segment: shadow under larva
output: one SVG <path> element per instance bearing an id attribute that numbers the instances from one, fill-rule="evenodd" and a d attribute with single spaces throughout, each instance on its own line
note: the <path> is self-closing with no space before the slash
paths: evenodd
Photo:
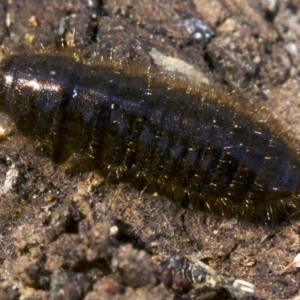
<path id="1" fill-rule="evenodd" d="M 241 103 L 237 97 L 213 90 L 208 86 L 190 84 L 179 76 L 172 76 L 159 72 L 153 72 L 146 66 L 118 64 L 110 60 L 100 60 L 91 64 L 84 63 L 74 54 L 44 54 L 12 55 L 1 62 L 1 106 L 13 119 L 19 131 L 30 138 L 42 142 L 46 153 L 57 163 L 62 163 L 74 153 L 91 160 L 93 168 L 97 170 L 111 182 L 125 181 L 146 192 L 160 192 L 183 206 L 189 206 L 195 209 L 208 210 L 226 217 L 239 217 L 250 221 L 280 220 L 297 212 L 299 205 L 299 184 L 300 172 L 299 155 L 293 148 L 290 138 L 264 108 L 255 108 L 250 104 Z"/>

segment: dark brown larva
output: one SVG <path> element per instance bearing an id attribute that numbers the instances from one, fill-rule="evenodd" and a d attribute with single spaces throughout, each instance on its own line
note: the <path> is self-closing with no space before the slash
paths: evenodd
<path id="1" fill-rule="evenodd" d="M 184 205 L 189 205 L 195 209 L 205 209 L 227 217 L 237 216 L 249 220 L 279 219 L 297 212 L 299 207 L 300 164 L 298 155 L 289 144 L 289 138 L 282 132 L 279 125 L 262 109 L 254 109 L 251 104 L 244 103 L 233 97 L 212 91 L 209 87 L 191 85 L 177 76 L 171 77 L 165 74 L 151 72 L 146 68 L 135 66 L 120 66 L 110 61 L 88 65 L 76 60 L 72 55 L 29 54 L 20 56 L 16 55 L 3 60 L 1 70 L 2 90 L 1 105 L 14 120 L 19 130 L 25 135 L 42 142 L 55 161 L 61 162 L 74 153 L 92 157 L 94 167 L 112 182 L 122 181 L 129 182 L 136 187 L 150 192 L 157 191 Z"/>

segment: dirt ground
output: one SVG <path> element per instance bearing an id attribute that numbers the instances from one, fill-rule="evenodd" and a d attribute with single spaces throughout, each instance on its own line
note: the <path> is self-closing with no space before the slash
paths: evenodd
<path id="1" fill-rule="evenodd" d="M 0 114 L 0 125 L 7 131 L 0 135 L 0 183 L 2 190 L 0 205 L 0 299 L 233 299 L 225 289 L 199 291 L 191 283 L 177 282 L 161 263 L 176 254 L 189 258 L 199 258 L 227 278 L 237 278 L 255 284 L 255 294 L 244 299 L 297 299 L 299 287 L 300 273 L 296 267 L 282 274 L 282 270 L 293 260 L 299 251 L 300 220 L 292 220 L 277 224 L 255 224 L 233 219 L 229 220 L 198 211 L 180 209 L 168 199 L 157 195 L 142 194 L 126 184 L 108 185 L 96 174 L 84 174 L 70 175 L 38 152 L 37 145 L 15 132 L 7 133 L 14 128 L 5 114 Z M 11 52 L 16 53 L 53 45 L 55 40 L 90 54 L 112 53 L 115 59 L 140 62 L 147 65 L 154 64 L 149 51 L 154 47 L 162 54 L 180 59 L 192 65 L 203 74 L 212 89 L 224 89 L 241 94 L 241 101 L 251 101 L 266 105 L 283 124 L 286 130 L 300 140 L 300 87 L 299 83 L 300 65 L 300 2 L 296 0 L 190 0 L 182 1 L 160 0 L 70 1 L 58 0 L 41 2 L 37 0 L 7 1 L 1 0 L 0 5 L 0 40 L 4 55 Z M 212 29 L 207 38 L 201 36 L 202 30 L 191 31 L 192 18 L 200 19 Z M 65 40 L 57 40 L 58 35 L 63 35 Z"/>

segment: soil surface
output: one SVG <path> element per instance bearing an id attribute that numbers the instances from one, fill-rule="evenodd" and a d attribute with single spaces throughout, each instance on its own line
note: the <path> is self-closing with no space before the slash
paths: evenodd
<path id="1" fill-rule="evenodd" d="M 300 220 L 292 220 L 275 224 L 253 224 L 234 219 L 230 220 L 203 212 L 180 209 L 169 199 L 155 195 L 142 194 L 126 184 L 111 185 L 95 173 L 69 175 L 65 166 L 57 165 L 39 153 L 38 145 L 15 132 L 13 125 L 5 114 L 0 114 L 0 124 L 4 131 L 0 136 L 0 183 L 2 188 L 0 206 L 0 299 L 234 299 L 226 289 L 198 289 L 184 277 L 178 279 L 165 267 L 171 256 L 177 254 L 187 258 L 198 258 L 227 278 L 242 279 L 255 285 L 255 294 L 244 299 L 294 299 L 299 292 L 300 271 L 296 268 L 281 272 L 295 257 L 299 251 Z M 300 2 L 296 0 L 192 0 L 182 1 L 160 0 L 122 0 L 108 1 L 58 0 L 50 1 L 24 0 L 0 2 L 0 39 L 3 55 L 26 52 L 55 45 L 79 49 L 88 54 L 110 54 L 116 59 L 139 62 L 145 65 L 154 65 L 150 52 L 153 47 L 162 54 L 182 60 L 192 65 L 204 75 L 203 81 L 209 82 L 211 89 L 222 89 L 240 94 L 241 101 L 251 101 L 267 106 L 281 122 L 287 132 L 292 133 L 296 140 L 300 140 L 300 80 Z M 203 29 L 196 20 L 206 23 Z"/>

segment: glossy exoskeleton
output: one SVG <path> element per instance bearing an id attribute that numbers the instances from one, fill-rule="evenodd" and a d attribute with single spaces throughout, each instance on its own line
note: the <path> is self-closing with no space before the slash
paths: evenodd
<path id="1" fill-rule="evenodd" d="M 297 212 L 299 205 L 299 183 L 300 173 L 299 156 L 289 144 L 280 127 L 264 109 L 257 109 L 235 97 L 213 90 L 209 87 L 191 84 L 176 75 L 172 76 L 159 72 L 151 72 L 148 67 L 121 65 L 109 60 L 91 64 L 85 63 L 71 54 L 41 54 L 13 55 L 3 60 L 1 68 L 1 106 L 13 119 L 19 131 L 25 135 L 43 143 L 45 150 L 56 162 L 61 163 L 74 153 L 91 157 L 94 168 L 112 182 L 125 181 L 142 190 L 161 193 L 182 204 L 198 209 L 207 209 L 227 217 L 236 216 L 251 220 L 271 219 Z"/>

